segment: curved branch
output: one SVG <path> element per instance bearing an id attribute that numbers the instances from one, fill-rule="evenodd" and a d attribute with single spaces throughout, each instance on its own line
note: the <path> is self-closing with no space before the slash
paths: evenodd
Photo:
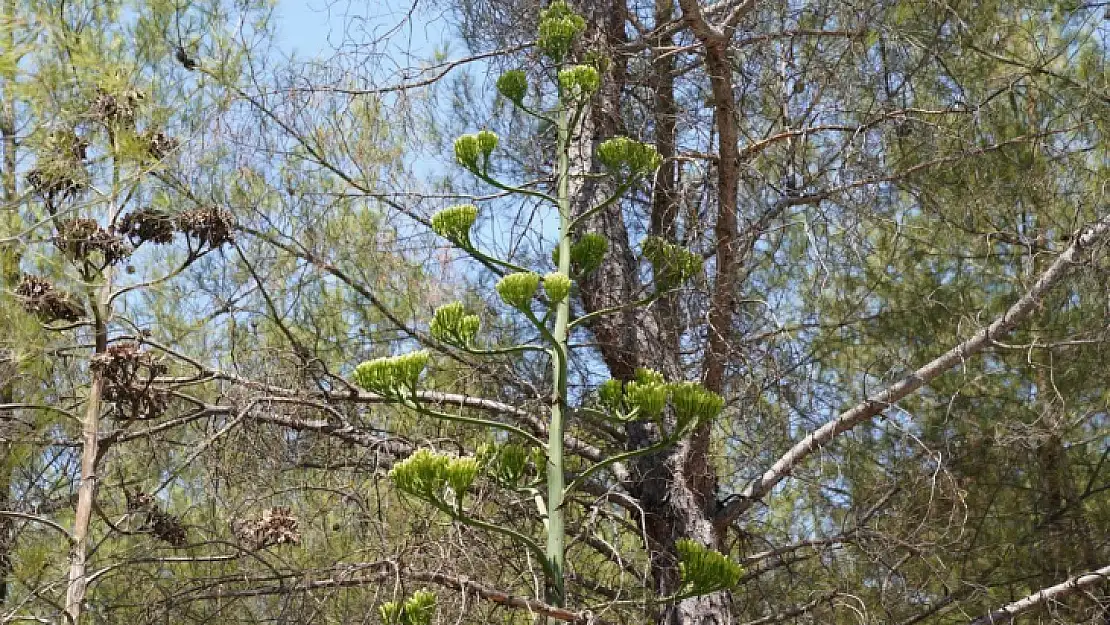
<path id="1" fill-rule="evenodd" d="M 845 432 L 871 419 L 956 366 L 982 351 L 996 340 L 1012 330 L 1038 307 L 1046 295 L 1065 278 L 1084 250 L 1104 239 L 1110 232 L 1110 214 L 1076 234 L 1072 243 L 1053 263 L 1021 298 L 990 324 L 971 337 L 892 385 L 879 394 L 865 400 L 809 434 L 791 448 L 768 470 L 751 484 L 718 513 L 714 523 L 719 526 L 727 525 L 769 492 L 807 458 Z"/>
<path id="2" fill-rule="evenodd" d="M 1057 598 L 1102 582 L 1110 581 L 1110 564 L 1097 570 L 1071 578 L 1060 584 L 1039 590 L 1039 591 L 972 621 L 969 625 L 993 625 L 1010 622 L 1018 615 Z"/>

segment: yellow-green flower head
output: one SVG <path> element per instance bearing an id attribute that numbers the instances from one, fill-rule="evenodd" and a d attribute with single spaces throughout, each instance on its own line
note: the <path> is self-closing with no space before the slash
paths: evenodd
<path id="1" fill-rule="evenodd" d="M 573 98 L 583 98 L 588 97 L 597 91 L 600 86 L 600 76 L 597 68 L 587 65 L 577 65 L 560 70 L 558 77 L 559 83 L 564 95 Z"/>
<path id="2" fill-rule="evenodd" d="M 629 407 L 637 409 L 640 417 L 655 418 L 661 415 L 664 410 L 669 389 L 661 374 L 649 369 L 638 369 L 636 379 L 624 384 L 624 394 L 625 402 Z"/>
<path id="3" fill-rule="evenodd" d="M 498 136 L 494 132 L 487 130 L 483 130 L 477 133 L 477 137 L 479 148 L 484 158 L 488 161 L 489 157 L 498 144 Z"/>
<path id="4" fill-rule="evenodd" d="M 431 227 L 435 233 L 462 247 L 467 247 L 470 243 L 470 231 L 478 216 L 478 207 L 473 205 L 457 205 L 441 210 L 431 218 Z"/>
<path id="5" fill-rule="evenodd" d="M 436 596 L 425 589 L 416 592 L 403 603 L 394 601 L 384 603 L 378 608 L 383 622 L 387 625 L 430 625 L 436 609 Z"/>
<path id="6" fill-rule="evenodd" d="M 528 87 L 528 80 L 525 72 L 521 70 L 510 70 L 501 75 L 497 81 L 496 86 L 497 90 L 505 97 L 517 105 L 521 105 L 523 100 L 527 93 Z"/>
<path id="7" fill-rule="evenodd" d="M 407 458 L 393 466 L 389 473 L 390 478 L 398 489 L 408 494 L 428 500 L 438 499 L 447 483 L 447 471 L 451 460 L 448 456 L 436 453 L 427 449 L 419 449 Z"/>
<path id="8" fill-rule="evenodd" d="M 607 251 L 608 245 L 607 240 L 603 235 L 596 233 L 587 233 L 571 246 L 571 259 L 572 263 L 582 275 L 590 274 L 600 266 Z"/>
<path id="9" fill-rule="evenodd" d="M 539 47 L 547 56 L 556 61 L 561 61 L 571 48 L 575 40 L 585 29 L 585 20 L 571 9 L 567 3 L 562 0 L 556 0 L 546 10 L 542 11 L 540 15 L 538 39 L 537 43 Z"/>
<path id="10" fill-rule="evenodd" d="M 446 470 L 446 481 L 461 502 L 463 496 L 473 484 L 479 472 L 480 466 L 477 459 L 468 457 L 466 458 L 457 458 L 450 461 Z"/>
<path id="11" fill-rule="evenodd" d="M 658 287 L 663 290 L 673 288 L 699 274 L 702 270 L 703 260 L 700 256 L 682 247 L 669 243 L 658 237 L 647 237 L 642 245 L 643 256 L 652 263 Z"/>
<path id="12" fill-rule="evenodd" d="M 699 384 L 692 382 L 683 382 L 671 385 L 672 401 L 676 419 L 676 430 L 675 434 L 680 436 L 699 424 L 708 422 L 716 418 L 724 408 L 724 399 L 719 395 L 706 389 Z"/>
<path id="13" fill-rule="evenodd" d="M 614 379 L 610 379 L 601 384 L 598 388 L 598 394 L 600 403 L 605 407 L 611 410 L 619 410 L 623 397 L 623 385 L 621 381 Z"/>
<path id="14" fill-rule="evenodd" d="M 476 315 L 466 314 L 465 308 L 461 302 L 456 302 L 436 308 L 430 328 L 430 332 L 434 338 L 447 343 L 464 347 L 472 344 L 480 328 L 480 318 Z"/>
<path id="15" fill-rule="evenodd" d="M 540 276 L 532 272 L 519 272 L 504 276 L 496 285 L 496 289 L 502 300 L 508 305 L 521 310 L 527 309 L 539 286 Z"/>
<path id="16" fill-rule="evenodd" d="M 503 484 L 510 487 L 515 487 L 523 476 L 528 458 L 528 454 L 524 447 L 514 444 L 506 444 L 501 446 L 498 452 L 494 474 L 497 479 Z"/>
<path id="17" fill-rule="evenodd" d="M 696 541 L 683 538 L 675 542 L 680 562 L 680 572 L 684 590 L 695 595 L 706 594 L 733 587 L 739 583 L 743 570 L 741 566 L 717 551 L 708 549 Z"/>
<path id="18" fill-rule="evenodd" d="M 402 355 L 379 358 L 364 362 L 356 367 L 354 375 L 355 383 L 362 388 L 384 396 L 395 397 L 408 392 L 415 392 L 419 379 L 428 362 L 429 353 L 426 349 Z"/>
<path id="19" fill-rule="evenodd" d="M 589 275 L 600 267 L 608 248 L 608 241 L 603 235 L 596 233 L 587 233 L 571 245 L 571 267 L 572 275 L 581 276 Z M 552 263 L 559 266 L 559 248 L 555 247 L 552 253 Z"/>
<path id="20" fill-rule="evenodd" d="M 569 294 L 571 286 L 571 281 L 569 277 L 560 272 L 552 272 L 545 275 L 543 279 L 543 285 L 546 293 L 551 303 L 555 304 L 564 300 Z"/>
<path id="21" fill-rule="evenodd" d="M 425 589 L 414 592 L 414 595 L 404 602 L 404 625 L 430 625 L 435 614 L 436 606 L 436 598 L 435 594 Z"/>
<path id="22" fill-rule="evenodd" d="M 478 136 L 474 134 L 464 134 L 456 139 L 454 143 L 454 149 L 457 162 L 464 167 L 472 171 L 477 171 L 479 167 L 479 159 L 481 152 Z"/>
<path id="23" fill-rule="evenodd" d="M 603 142 L 598 148 L 597 155 L 602 164 L 609 169 L 617 173 L 624 172 L 631 176 L 644 176 L 652 174 L 662 163 L 662 159 L 655 147 L 626 137 L 614 137 Z"/>

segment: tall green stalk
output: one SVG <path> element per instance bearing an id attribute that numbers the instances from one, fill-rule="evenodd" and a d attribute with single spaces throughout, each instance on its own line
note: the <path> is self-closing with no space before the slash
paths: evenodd
<path id="1" fill-rule="evenodd" d="M 564 298 L 557 304 L 555 325 L 552 334 L 554 343 L 551 349 L 553 392 L 550 414 L 547 473 L 548 497 L 547 557 L 555 578 L 550 580 L 548 602 L 562 607 L 564 598 L 565 531 L 565 512 L 563 504 L 565 485 L 563 454 L 563 442 L 567 401 L 567 378 L 569 298 Z M 558 120 L 558 144 L 557 198 L 559 218 L 558 271 L 564 275 L 570 275 L 571 247 L 570 237 L 569 152 L 570 143 L 569 112 L 565 106 L 560 109 Z"/>

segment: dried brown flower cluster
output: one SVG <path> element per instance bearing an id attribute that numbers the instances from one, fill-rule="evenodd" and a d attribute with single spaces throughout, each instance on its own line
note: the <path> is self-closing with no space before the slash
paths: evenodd
<path id="1" fill-rule="evenodd" d="M 187 532 L 184 526 L 178 518 L 163 511 L 156 506 L 154 497 L 148 494 L 140 492 L 132 493 L 125 490 L 128 514 L 142 515 L 142 523 L 139 530 L 149 532 L 158 538 L 176 547 L 182 547 L 187 541 Z"/>
<path id="2" fill-rule="evenodd" d="M 21 299 L 24 309 L 48 322 L 58 320 L 70 322 L 78 321 L 84 312 L 81 306 L 66 293 L 57 289 L 48 280 L 29 275 L 24 275 L 21 282 L 15 290 L 15 294 Z"/>
<path id="3" fill-rule="evenodd" d="M 298 528 L 298 520 L 293 517 L 289 508 L 281 507 L 275 507 L 263 511 L 262 516 L 257 519 L 236 519 L 231 522 L 232 534 L 248 549 L 255 550 L 274 545 L 284 544 L 299 545 L 301 537 Z"/>
<path id="4" fill-rule="evenodd" d="M 168 214 L 153 208 L 143 208 L 124 215 L 118 221 L 114 228 L 116 232 L 127 237 L 135 247 L 147 242 L 155 244 L 167 244 L 172 242 L 175 232 L 174 219 Z"/>
<path id="5" fill-rule="evenodd" d="M 145 97 L 142 92 L 134 89 L 128 89 L 117 95 L 102 89 L 98 88 L 96 97 L 92 102 L 89 109 L 89 116 L 94 119 L 106 123 L 117 123 L 127 126 L 133 126 L 138 105 Z"/>
<path id="6" fill-rule="evenodd" d="M 170 136 L 163 132 L 147 130 L 140 137 L 148 152 L 155 159 L 160 160 L 164 158 L 176 149 L 181 143 L 175 138 Z"/>
<path id="7" fill-rule="evenodd" d="M 61 220 L 57 225 L 58 233 L 54 240 L 58 248 L 75 260 L 90 261 L 95 253 L 100 255 L 101 267 L 115 264 L 129 257 L 132 250 L 120 235 L 103 228 L 93 219 L 82 219 Z"/>
<path id="8" fill-rule="evenodd" d="M 195 238 L 212 248 L 217 248 L 223 245 L 234 241 L 234 219 L 230 212 L 225 209 L 213 206 L 185 211 L 178 215 L 176 222 L 178 230 L 190 237 Z"/>
<path id="9" fill-rule="evenodd" d="M 114 403 L 121 419 L 147 419 L 156 417 L 165 412 L 170 396 L 165 390 L 154 386 L 154 380 L 168 370 L 164 364 L 155 361 L 150 352 L 141 350 L 138 344 L 131 342 L 121 342 L 109 346 L 106 352 L 93 357 L 90 366 L 104 378 L 104 399 Z"/>

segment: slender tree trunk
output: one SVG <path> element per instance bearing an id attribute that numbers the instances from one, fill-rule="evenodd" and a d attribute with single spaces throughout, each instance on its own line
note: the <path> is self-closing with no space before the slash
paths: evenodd
<path id="1" fill-rule="evenodd" d="M 100 458 L 99 441 L 99 427 L 104 381 L 99 371 L 93 367 L 91 384 L 82 429 L 81 477 L 75 516 L 65 612 L 69 621 L 75 625 L 80 623 L 86 596 L 87 572 L 87 560 L 92 514 L 98 483 L 97 466 Z M 97 289 L 96 299 L 93 303 L 95 328 L 95 354 L 104 354 L 107 347 L 107 313 L 110 282 L 106 277 L 105 283 Z"/>
<path id="2" fill-rule="evenodd" d="M 3 217 L 0 223 L 0 239 L 12 236 L 18 229 L 18 214 L 15 204 L 18 194 L 16 182 L 16 149 L 14 93 L 10 85 L 12 77 L 4 76 L 0 85 L 2 100 L 0 107 L 0 137 L 3 155 L 2 188 L 2 207 Z M 12 448 L 9 434 L 15 411 L 0 411 L 0 510 L 11 510 L 12 467 L 10 463 Z M 11 551 L 14 543 L 14 524 L 11 518 L 4 517 L 0 519 L 0 613 L 7 604 L 9 597 L 8 579 L 12 571 Z M 19 254 L 15 243 L 0 244 L 0 288 L 7 292 L 14 288 L 19 276 Z M 15 394 L 14 381 L 15 372 L 13 363 L 10 371 L 0 371 L 0 404 L 14 403 Z M 0 21 L 9 23 L 8 32 L 3 45 L 9 49 L 14 48 L 14 34 L 15 0 L 6 0 Z"/>

